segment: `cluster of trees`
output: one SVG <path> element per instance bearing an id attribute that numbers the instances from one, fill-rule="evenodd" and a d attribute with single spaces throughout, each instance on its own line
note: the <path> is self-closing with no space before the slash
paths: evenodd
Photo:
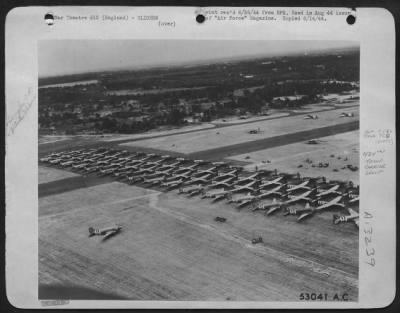
<path id="1" fill-rule="evenodd" d="M 326 80 L 351 81 L 359 81 L 359 53 L 356 51 L 338 56 L 334 54 L 329 55 L 297 56 L 281 58 L 273 58 L 266 63 L 261 59 L 194 66 L 190 68 L 153 69 L 141 71 L 109 73 L 101 76 L 101 81 L 92 85 L 80 85 L 39 89 L 39 122 L 42 128 L 54 127 L 61 130 L 70 127 L 78 129 L 89 129 L 107 132 L 137 132 L 147 130 L 162 125 L 182 125 L 188 117 L 185 110 L 178 104 L 183 100 L 192 104 L 192 111 L 187 114 L 198 116 L 201 112 L 202 122 L 246 112 L 257 114 L 265 110 L 266 106 L 279 109 L 297 107 L 318 101 L 321 94 L 330 93 L 338 93 L 355 88 L 349 83 L 321 83 Z M 164 89 L 159 93 L 131 94 L 115 94 L 108 92 L 114 90 L 153 89 Z M 129 100 L 135 100 L 143 106 L 145 112 L 135 113 L 123 105 Z M 100 112 L 105 104 L 119 111 L 110 116 L 100 117 Z M 150 117 L 142 120 L 129 119 L 136 115 L 146 114 Z M 51 83 L 62 82 L 62 79 L 47 79 L 42 83 Z M 86 75 L 81 77 L 87 79 L 98 79 L 98 73 L 93 77 Z M 215 103 L 212 107 L 201 106 L 205 102 Z M 168 88 L 189 88 L 184 90 L 168 90 Z M 282 101 L 274 101 L 275 97 L 283 97 Z M 294 100 L 286 97 L 300 95 Z M 246 78 L 246 74 L 250 74 L 251 78 Z"/>

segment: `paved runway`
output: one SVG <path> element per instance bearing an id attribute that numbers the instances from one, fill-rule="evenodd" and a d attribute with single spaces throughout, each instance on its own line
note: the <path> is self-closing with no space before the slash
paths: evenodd
<path id="1" fill-rule="evenodd" d="M 352 131 L 359 129 L 359 121 L 354 121 L 348 123 L 325 127 L 282 135 L 264 139 L 256 140 L 209 150 L 205 150 L 198 152 L 188 154 L 189 158 L 211 160 L 219 160 L 230 156 L 276 147 L 298 142 L 306 141 L 311 139 L 334 135 L 337 134 Z"/>
<path id="2" fill-rule="evenodd" d="M 61 193 L 67 192 L 78 189 L 87 188 L 93 186 L 104 184 L 115 181 L 112 177 L 100 177 L 96 175 L 88 175 L 82 176 L 70 177 L 45 183 L 39 184 L 39 198 Z"/>

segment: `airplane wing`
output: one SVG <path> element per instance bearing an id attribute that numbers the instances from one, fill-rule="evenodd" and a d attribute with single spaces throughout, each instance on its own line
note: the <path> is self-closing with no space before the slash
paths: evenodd
<path id="1" fill-rule="evenodd" d="M 321 210 L 331 206 L 332 205 L 334 205 L 330 202 L 326 202 L 328 203 L 325 203 L 322 205 L 316 208 L 317 210 Z"/>
<path id="2" fill-rule="evenodd" d="M 359 213 L 352 209 L 351 208 L 347 208 L 348 212 L 349 212 L 350 216 L 359 216 Z"/>
<path id="3" fill-rule="evenodd" d="M 269 215 L 273 213 L 279 209 L 280 209 L 280 205 L 276 205 L 274 206 L 269 208 L 269 209 L 266 214 L 267 215 Z"/>
<path id="4" fill-rule="evenodd" d="M 359 197 L 356 197 L 350 200 L 348 201 L 351 203 L 353 203 L 359 201 Z"/>
<path id="5" fill-rule="evenodd" d="M 105 240 L 111 237 L 117 233 L 117 230 L 112 230 L 107 232 L 106 232 L 104 236 L 103 235 L 103 240 Z"/>
<path id="6" fill-rule="evenodd" d="M 220 183 L 213 184 L 215 185 L 213 186 L 224 187 L 228 188 L 231 186 L 229 184 L 222 182 Z"/>
<path id="7" fill-rule="evenodd" d="M 247 205 L 248 204 L 252 202 L 252 199 L 247 199 L 249 200 L 246 200 L 242 202 L 238 205 L 238 207 L 242 207 Z"/>
<path id="8" fill-rule="evenodd" d="M 213 200 L 213 201 L 217 201 L 225 197 L 225 194 L 219 194 L 215 196 Z"/>
<path id="9" fill-rule="evenodd" d="M 233 192 L 242 191 L 246 190 L 249 191 L 253 191 L 253 188 L 242 186 L 244 187 L 238 187 L 230 191 Z"/>
<path id="10" fill-rule="evenodd" d="M 311 211 L 303 213 L 297 218 L 297 221 L 300 221 L 305 218 L 311 215 L 312 215 L 313 212 Z"/>

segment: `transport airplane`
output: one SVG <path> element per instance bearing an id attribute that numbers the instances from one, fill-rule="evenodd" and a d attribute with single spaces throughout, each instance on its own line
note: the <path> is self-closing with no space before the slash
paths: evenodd
<path id="1" fill-rule="evenodd" d="M 89 230 L 89 237 L 96 236 L 103 236 L 103 240 L 108 238 L 120 232 L 122 228 L 122 226 L 116 224 L 111 226 L 99 229 L 100 228 L 97 228 L 89 227 L 88 232 Z"/>
<path id="2" fill-rule="evenodd" d="M 288 204 L 292 204 L 297 202 L 302 201 L 312 202 L 314 200 L 309 197 L 314 192 L 311 190 L 312 191 L 307 191 L 302 194 L 298 195 L 291 195 L 283 194 L 282 200 L 278 201 L 277 201 L 275 197 L 272 202 L 273 203 L 260 203 L 252 210 L 268 210 L 265 215 L 270 215 L 280 209 L 285 208 Z"/>
<path id="3" fill-rule="evenodd" d="M 347 113 L 349 112 L 344 112 L 340 114 L 340 117 L 354 117 L 354 113 L 352 112 Z"/>
<path id="4" fill-rule="evenodd" d="M 334 214 L 333 217 L 333 223 L 336 225 L 340 223 L 353 222 L 358 228 L 359 226 L 359 213 L 358 213 L 354 210 L 350 208 L 347 208 L 349 215 L 338 215 Z"/>
<path id="5" fill-rule="evenodd" d="M 292 208 L 287 208 L 284 214 L 285 215 L 299 215 L 299 216 L 296 221 L 300 221 L 307 217 L 311 216 L 312 215 L 316 212 L 329 208 L 334 207 L 345 208 L 344 200 L 344 196 L 339 196 L 329 201 L 323 201 L 319 200 L 318 203 L 322 205 L 315 207 L 310 206 L 310 202 L 307 202 L 305 208 L 298 208 L 300 209 Z"/>
<path id="6" fill-rule="evenodd" d="M 318 119 L 318 115 L 313 115 L 309 114 L 305 116 L 304 119 Z"/>
<path id="7" fill-rule="evenodd" d="M 211 198 L 215 199 L 212 201 L 216 201 L 224 198 L 228 195 L 230 191 L 223 188 L 219 189 L 208 191 L 204 193 L 203 192 L 202 198 Z"/>

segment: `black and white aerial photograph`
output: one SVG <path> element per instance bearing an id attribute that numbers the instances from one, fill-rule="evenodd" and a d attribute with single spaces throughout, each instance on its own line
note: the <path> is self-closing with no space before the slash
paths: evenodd
<path id="1" fill-rule="evenodd" d="M 312 40 L 43 40 L 38 42 L 38 236 L 38 299 L 182 301 L 359 301 L 359 242 L 360 44 L 354 41 Z"/>

